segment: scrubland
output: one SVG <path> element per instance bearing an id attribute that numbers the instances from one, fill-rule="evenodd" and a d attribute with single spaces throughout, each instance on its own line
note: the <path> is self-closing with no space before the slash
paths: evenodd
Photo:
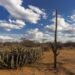
<path id="1" fill-rule="evenodd" d="M 60 52 L 57 58 L 57 68 L 58 69 L 54 70 L 53 65 L 53 61 L 54 63 L 53 58 L 53 53 L 51 48 L 49 47 L 50 48 L 45 48 L 46 50 L 43 49 L 43 48 L 35 46 L 37 47 L 27 47 L 17 46 L 19 47 L 15 46 L 17 47 L 10 47 L 12 48 L 6 47 L 2 48 L 0 47 L 1 48 L 0 53 L 0 75 L 75 75 L 75 48 L 64 47 L 58 50 L 60 51 Z M 2 55 L 5 54 L 4 56 Z M 5 50 L 2 50 L 3 49 Z"/>

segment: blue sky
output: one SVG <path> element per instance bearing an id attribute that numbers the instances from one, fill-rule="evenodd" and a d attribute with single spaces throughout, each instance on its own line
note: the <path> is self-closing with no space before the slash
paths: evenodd
<path id="1" fill-rule="evenodd" d="M 53 39 L 53 38 L 54 32 L 53 34 L 55 19 L 55 9 L 59 10 L 58 11 L 58 37 L 60 40 L 58 41 L 64 41 L 62 40 L 67 41 L 73 41 L 74 39 L 75 33 L 74 35 L 75 25 L 75 1 L 73 0 L 14 0 L 16 1 L 12 0 L 0 0 L 0 34 L 1 38 L 3 36 L 16 37 L 18 38 L 18 36 L 17 36 L 15 35 L 23 34 L 25 38 L 29 39 L 34 40 L 40 41 L 44 39 L 47 41 L 52 41 Z M 65 40 L 63 39 L 61 40 L 61 36 L 62 38 L 64 35 L 66 39 Z M 20 37 L 22 36 L 19 36 L 19 38 Z"/>

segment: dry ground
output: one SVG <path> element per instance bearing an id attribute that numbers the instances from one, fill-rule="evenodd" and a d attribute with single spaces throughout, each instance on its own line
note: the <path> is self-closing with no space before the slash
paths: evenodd
<path id="1" fill-rule="evenodd" d="M 58 57 L 58 66 L 57 71 L 53 70 L 53 54 L 51 50 L 43 53 L 43 56 L 41 56 L 41 60 L 39 60 L 39 62 L 35 64 L 31 65 L 27 65 L 24 67 L 20 69 L 14 70 L 0 70 L 0 75 L 75 75 L 75 49 L 65 49 L 67 48 L 63 49 L 60 51 L 60 55 Z"/>

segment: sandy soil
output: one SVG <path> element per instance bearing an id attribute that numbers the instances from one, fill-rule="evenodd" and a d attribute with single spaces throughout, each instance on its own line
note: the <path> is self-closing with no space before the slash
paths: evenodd
<path id="1" fill-rule="evenodd" d="M 58 64 L 57 71 L 55 70 L 53 70 L 53 55 L 52 51 L 48 51 L 43 53 L 43 57 L 42 55 L 41 58 L 38 62 L 38 63 L 30 65 L 26 65 L 26 66 L 20 69 L 14 70 L 0 70 L 0 75 L 75 75 L 75 49 L 65 49 L 61 50 L 59 55 L 58 58 Z"/>

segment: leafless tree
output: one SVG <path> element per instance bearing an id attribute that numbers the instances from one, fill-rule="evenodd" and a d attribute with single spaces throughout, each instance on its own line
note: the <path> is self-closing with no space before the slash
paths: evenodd
<path id="1" fill-rule="evenodd" d="M 57 69 L 57 57 L 59 54 L 59 52 L 57 48 L 57 9 L 56 11 L 56 17 L 55 22 L 56 20 L 55 26 L 55 30 L 54 39 L 54 43 L 52 45 L 52 49 L 54 56 L 54 69 Z"/>

